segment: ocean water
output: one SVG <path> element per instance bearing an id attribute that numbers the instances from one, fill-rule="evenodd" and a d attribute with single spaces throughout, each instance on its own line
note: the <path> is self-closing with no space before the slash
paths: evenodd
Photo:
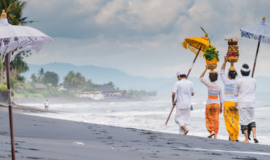
<path id="1" fill-rule="evenodd" d="M 165 125 L 166 120 L 172 107 L 171 102 L 171 97 L 165 98 L 158 98 L 148 101 L 112 102 L 95 102 L 91 101 L 87 102 L 75 103 L 51 104 L 49 109 L 60 111 L 60 113 L 36 114 L 31 113 L 31 115 L 35 115 L 40 116 L 58 119 L 68 120 L 107 125 L 123 127 L 143 129 L 155 131 L 173 133 L 178 134 L 179 130 L 178 125 L 174 122 L 175 113 L 175 109 L 169 121 L 168 125 Z M 269 127 L 270 118 L 269 113 L 270 109 L 269 100 L 266 98 L 257 99 L 256 117 L 257 133 L 257 137 L 261 144 L 270 145 L 270 125 Z M 192 104 L 194 109 L 191 113 L 191 124 L 188 135 L 192 135 L 196 136 L 205 137 L 209 135 L 205 125 L 205 98 L 192 98 Z M 228 134 L 225 127 L 223 114 L 220 114 L 220 125 L 218 139 L 228 140 Z M 31 106 L 44 109 L 44 104 L 34 103 L 20 104 L 22 105 Z M 239 140 L 244 140 L 244 136 L 240 132 Z M 249 142 L 254 143 L 253 140 Z"/>

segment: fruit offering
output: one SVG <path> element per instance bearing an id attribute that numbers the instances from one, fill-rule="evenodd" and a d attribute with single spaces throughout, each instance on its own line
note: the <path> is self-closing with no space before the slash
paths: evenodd
<path id="1" fill-rule="evenodd" d="M 206 64 L 210 65 L 211 64 L 217 64 L 217 59 L 215 57 L 214 59 L 210 61 L 208 60 L 206 60 Z"/>
<path id="2" fill-rule="evenodd" d="M 240 39 L 226 39 L 224 40 L 228 41 L 228 51 L 226 55 L 227 57 L 228 55 L 228 61 L 231 62 L 231 68 L 228 70 L 235 70 L 233 66 L 233 63 L 238 61 L 239 57 L 239 46 L 236 44 L 238 44 L 238 40 L 242 40 Z"/>

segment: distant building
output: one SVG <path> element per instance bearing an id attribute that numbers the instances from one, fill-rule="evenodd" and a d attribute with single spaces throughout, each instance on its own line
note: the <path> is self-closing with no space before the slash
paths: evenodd
<path id="1" fill-rule="evenodd" d="M 121 96 L 121 93 L 116 90 L 109 85 L 105 84 L 97 88 L 97 91 L 101 92 L 105 97 L 117 96 Z"/>
<path id="2" fill-rule="evenodd" d="M 58 91 L 63 91 L 67 89 L 63 87 L 65 86 L 59 86 L 57 87 Z"/>
<path id="3" fill-rule="evenodd" d="M 34 85 L 36 89 L 46 89 L 47 88 L 46 85 L 45 85 L 42 83 L 35 83 Z"/>
<path id="4" fill-rule="evenodd" d="M 92 91 L 90 92 L 85 92 L 76 94 L 76 97 L 81 98 L 91 99 L 96 100 L 100 100 L 105 99 L 102 93 L 98 91 Z"/>

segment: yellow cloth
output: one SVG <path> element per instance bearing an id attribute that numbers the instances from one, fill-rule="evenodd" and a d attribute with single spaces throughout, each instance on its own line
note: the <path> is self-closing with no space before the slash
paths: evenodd
<path id="1" fill-rule="evenodd" d="M 239 116 L 238 109 L 236 107 L 235 102 L 227 101 L 225 101 L 224 104 L 224 110 L 223 115 L 224 113 L 224 119 L 226 127 L 227 130 L 231 141 L 233 141 L 238 140 L 239 132 Z"/>
<path id="2" fill-rule="evenodd" d="M 195 54 L 197 54 L 198 51 L 201 47 L 201 50 L 199 54 L 200 58 L 201 56 L 202 58 L 203 54 L 209 46 L 209 38 L 207 37 L 189 37 L 191 38 L 186 38 L 182 44 L 180 44 L 184 47 L 183 48 L 187 49 L 187 48 Z M 212 43 L 211 46 L 213 46 Z"/>

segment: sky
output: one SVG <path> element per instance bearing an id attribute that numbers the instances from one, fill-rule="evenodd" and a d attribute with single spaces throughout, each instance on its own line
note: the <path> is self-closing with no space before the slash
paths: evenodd
<path id="1" fill-rule="evenodd" d="M 200 25 L 208 32 L 209 36 L 213 35 L 212 42 L 219 52 L 221 61 L 218 64 L 218 71 L 223 63 L 223 58 L 227 52 L 228 44 L 224 39 L 229 38 L 241 38 L 240 29 L 247 25 L 258 23 L 264 16 L 270 19 L 270 0 L 224 0 L 220 1 L 212 0 L 51 0 L 47 1 L 33 0 L 24 0 L 28 3 L 24 11 L 24 16 L 36 22 L 28 25 L 40 30 L 54 39 L 54 41 L 50 43 L 38 54 L 34 53 L 25 60 L 30 64 L 44 64 L 56 62 L 69 63 L 80 66 L 83 65 L 91 65 L 117 69 L 133 76 L 142 76 L 150 78 L 157 78 L 159 77 L 170 78 L 175 76 L 176 72 L 181 71 L 187 72 L 190 67 L 195 56 L 192 52 L 183 48 L 181 44 L 185 38 L 192 37 L 200 37 L 205 35 L 200 29 Z M 251 39 L 243 38 L 238 42 L 240 55 L 239 60 L 234 67 L 239 71 L 243 63 L 247 63 L 252 69 L 258 41 Z M 263 76 L 270 77 L 270 45 L 262 43 L 260 48 L 259 53 L 255 76 Z M 198 77 L 205 68 L 205 59 L 198 57 L 190 76 Z"/>

